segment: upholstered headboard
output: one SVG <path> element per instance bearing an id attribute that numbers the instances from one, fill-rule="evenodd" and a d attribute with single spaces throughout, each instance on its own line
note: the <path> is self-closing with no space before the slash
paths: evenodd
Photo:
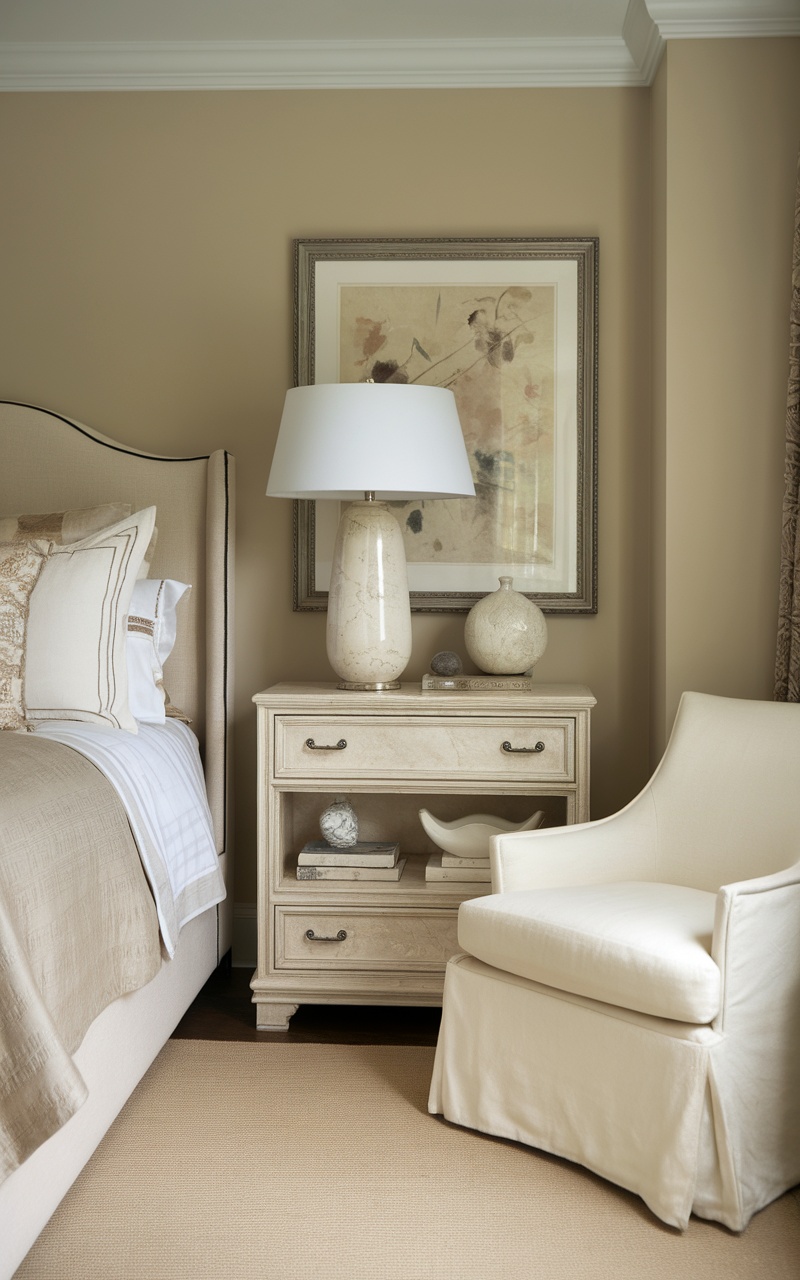
<path id="1" fill-rule="evenodd" d="M 190 716 L 201 745 L 217 844 L 227 879 L 229 863 L 232 689 L 232 632 L 234 501 L 234 459 L 224 450 L 192 458 L 167 458 L 149 455 L 116 442 L 83 425 L 51 411 L 19 403 L 0 401 L 0 515 L 53 512 L 119 501 L 130 503 L 134 510 L 156 505 L 158 536 L 150 574 L 191 583 L 192 590 L 180 605 L 178 639 L 165 668 L 165 682 L 171 701 Z M 230 918 L 223 932 L 230 934 Z"/>

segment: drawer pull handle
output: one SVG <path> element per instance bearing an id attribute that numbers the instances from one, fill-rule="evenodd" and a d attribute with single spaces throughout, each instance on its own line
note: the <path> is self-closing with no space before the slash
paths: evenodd
<path id="1" fill-rule="evenodd" d="M 538 740 L 534 746 L 513 747 L 510 742 L 506 740 L 502 744 L 502 751 L 509 753 L 541 753 L 545 748 L 545 743 Z"/>
<path id="2" fill-rule="evenodd" d="M 335 936 L 328 936 L 316 935 L 313 929 L 308 929 L 305 934 L 306 939 L 313 941 L 334 942 L 344 941 L 347 937 L 347 933 L 345 929 L 340 929 Z"/>
<path id="3" fill-rule="evenodd" d="M 320 744 L 316 744 L 313 738 L 307 738 L 305 744 L 310 750 L 327 751 L 337 751 L 344 750 L 347 745 L 346 740 L 342 738 L 335 744 L 326 745 Z"/>

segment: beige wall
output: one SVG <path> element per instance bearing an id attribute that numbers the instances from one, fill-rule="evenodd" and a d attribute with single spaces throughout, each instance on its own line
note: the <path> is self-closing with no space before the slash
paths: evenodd
<path id="1" fill-rule="evenodd" d="M 796 155 L 800 139 L 800 40 L 684 40 L 670 43 L 653 92 L 654 220 L 654 592 L 653 735 L 658 750 L 673 717 L 681 691 L 690 688 L 734 696 L 771 698 L 773 688 L 788 353 L 788 320 Z"/>
<path id="2" fill-rule="evenodd" d="M 265 498 L 264 489 L 284 392 L 291 380 L 291 240 L 295 236 L 592 234 L 600 237 L 599 613 L 596 617 L 550 618 L 550 646 L 537 671 L 543 680 L 584 680 L 597 694 L 593 752 L 593 812 L 599 817 L 628 800 L 647 777 L 650 706 L 666 705 L 688 665 L 697 618 L 679 609 L 680 566 L 671 547 L 695 424 L 707 422 L 719 373 L 694 353 L 693 388 L 683 434 L 665 413 L 660 448 L 669 464 L 651 460 L 652 387 L 651 322 L 655 318 L 664 387 L 672 376 L 663 353 L 679 337 L 651 298 L 652 235 L 664 263 L 662 289 L 672 299 L 679 284 L 667 263 L 680 201 L 692 202 L 689 161 L 675 197 L 669 183 L 678 145 L 677 94 L 692 91 L 692 110 L 707 112 L 714 142 L 733 172 L 754 147 L 761 115 L 749 120 L 751 142 L 731 158 L 724 125 L 693 80 L 689 47 L 679 56 L 687 84 L 671 68 L 661 89 L 664 124 L 651 126 L 651 90 L 377 91 L 8 95 L 0 102 L 2 304 L 0 308 L 0 394 L 58 409 L 134 446 L 175 454 L 225 446 L 238 460 L 237 661 L 237 901 L 255 900 L 255 738 L 251 693 L 280 678 L 328 678 L 323 616 L 291 612 L 291 504 Z M 750 595 L 739 570 L 764 566 L 777 533 L 775 413 L 756 440 L 737 424 L 734 458 L 723 459 L 724 484 L 718 483 L 719 437 L 686 477 L 693 510 L 685 541 L 700 577 L 717 566 L 710 602 L 714 610 Z M 737 326 L 744 310 L 750 335 L 766 312 L 770 323 L 757 352 L 774 370 L 785 351 L 779 324 L 787 288 L 773 272 L 788 245 L 769 248 L 769 276 L 748 267 L 742 308 L 716 307 L 717 281 L 732 259 L 713 247 L 715 202 L 707 196 L 702 240 L 713 249 L 714 268 L 703 281 L 704 315 Z M 410 678 L 419 678 L 436 648 L 462 648 L 463 616 L 415 616 Z M 788 183 L 787 122 L 771 107 L 782 141 L 773 158 L 781 174 L 760 186 L 774 234 L 786 238 L 781 202 Z M 771 660 L 770 622 L 747 630 L 728 678 L 739 693 L 748 685 L 740 669 L 768 670 Z M 756 478 L 749 490 L 749 537 L 738 536 L 736 564 L 721 551 L 741 517 L 740 491 L 728 492 L 732 473 Z M 651 219 L 651 153 L 662 151 L 662 221 Z M 736 422 L 763 409 L 766 374 L 759 364 L 756 386 Z M 664 521 L 651 523 L 651 484 L 664 487 Z M 785 81 L 791 65 L 779 48 L 767 60 Z M 651 559 L 660 539 L 665 567 L 661 582 Z M 710 624 L 701 651 L 713 653 L 715 626 Z M 696 555 L 708 526 L 709 554 Z M 670 397 L 679 396 L 678 374 L 669 383 Z M 719 676 L 712 664 L 690 674 Z"/>

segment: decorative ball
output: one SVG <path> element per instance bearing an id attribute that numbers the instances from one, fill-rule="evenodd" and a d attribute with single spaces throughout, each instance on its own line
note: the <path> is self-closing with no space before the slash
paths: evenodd
<path id="1" fill-rule="evenodd" d="M 452 651 L 440 651 L 433 656 L 430 665 L 432 673 L 445 677 L 450 677 L 458 675 L 462 672 L 462 661 L 458 654 Z"/>
<path id="2" fill-rule="evenodd" d="M 526 596 L 513 590 L 511 577 L 501 577 L 499 589 L 478 601 L 469 612 L 465 625 L 465 644 L 470 657 L 481 671 L 491 674 L 518 675 L 529 670 L 542 656 L 547 646 L 547 624 L 541 609 Z"/>
<path id="3" fill-rule="evenodd" d="M 358 821 L 356 813 L 348 801 L 342 797 L 337 797 L 323 812 L 320 817 L 320 830 L 323 837 L 332 847 L 342 849 L 349 848 L 358 842 Z"/>

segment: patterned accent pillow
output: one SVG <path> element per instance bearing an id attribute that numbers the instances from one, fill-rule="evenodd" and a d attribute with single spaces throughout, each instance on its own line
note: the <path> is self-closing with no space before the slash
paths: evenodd
<path id="1" fill-rule="evenodd" d="M 129 709 L 126 657 L 127 615 L 136 578 L 153 532 L 156 508 L 149 507 L 83 540 L 66 545 L 36 540 L 0 545 L 0 625 L 6 638 L 4 725 L 9 728 L 45 720 L 72 720 L 109 725 L 136 732 L 137 724 Z"/>
<path id="2" fill-rule="evenodd" d="M 30 597 L 49 552 L 49 543 L 31 541 L 0 545 L 0 730 L 14 730 L 24 726 L 24 697 L 25 647 Z"/>
<path id="3" fill-rule="evenodd" d="M 120 502 L 111 502 L 94 507 L 42 514 L 27 514 L 0 516 L 0 543 L 26 541 L 34 539 L 52 542 L 58 545 L 69 545 L 106 529 L 132 514 L 132 504 Z M 147 577 L 151 566 L 159 531 L 155 527 L 138 574 L 139 579 Z"/>
<path id="4" fill-rule="evenodd" d="M 131 504 L 113 502 L 94 507 L 54 513 L 0 516 L 0 542 L 13 542 L 42 539 L 61 545 L 65 545 L 82 540 L 115 524 L 132 513 Z"/>

